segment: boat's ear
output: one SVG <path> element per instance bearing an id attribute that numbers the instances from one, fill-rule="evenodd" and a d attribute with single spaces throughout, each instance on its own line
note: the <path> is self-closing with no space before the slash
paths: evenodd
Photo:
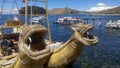
<path id="1" fill-rule="evenodd" d="M 72 30 L 75 31 L 76 31 L 75 27 L 73 26 L 71 26 Z"/>
<path id="2" fill-rule="evenodd" d="M 83 23 L 79 23 L 77 24 L 71 26 L 71 27 L 74 31 L 78 31 L 80 28 L 84 26 L 84 24 Z"/>

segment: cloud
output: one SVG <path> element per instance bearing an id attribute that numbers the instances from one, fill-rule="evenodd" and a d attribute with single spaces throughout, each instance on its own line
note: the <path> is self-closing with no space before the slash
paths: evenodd
<path id="1" fill-rule="evenodd" d="M 94 7 L 93 7 L 86 11 L 91 11 L 89 12 L 94 11 L 100 11 L 113 8 L 117 6 L 107 6 L 107 5 L 103 3 L 99 3 Z"/>
<path id="2" fill-rule="evenodd" d="M 1 12 L 1 10 L 0 8 L 0 12 L 4 13 L 2 14 L 18 14 L 18 12 L 19 14 L 18 9 L 15 8 L 15 9 L 10 10 L 12 9 L 3 9 Z"/>
<path id="3" fill-rule="evenodd" d="M 100 6 L 105 7 L 106 7 L 106 4 L 102 3 L 98 3 L 96 6 L 100 7 L 98 6 L 102 7 Z"/>

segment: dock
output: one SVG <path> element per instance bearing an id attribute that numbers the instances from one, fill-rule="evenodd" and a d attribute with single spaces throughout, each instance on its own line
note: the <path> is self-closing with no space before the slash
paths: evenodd
<path id="1" fill-rule="evenodd" d="M 75 22 L 71 21 L 74 23 L 72 23 L 69 21 L 70 26 L 72 24 L 82 23 L 81 22 L 85 24 L 92 23 L 90 24 L 95 24 L 95 21 L 99 21 L 97 22 L 99 26 L 100 25 L 104 22 L 102 21 L 105 20 L 112 21 L 117 20 L 115 21 L 120 20 L 120 17 L 116 17 L 118 18 L 114 17 L 108 18 L 109 17 L 106 18 L 102 17 L 98 18 L 94 17 L 95 18 L 75 18 L 82 21 Z M 57 24 L 64 24 L 68 25 L 69 24 L 65 22 L 61 22 Z M 56 21 L 55 19 L 55 23 L 56 25 Z"/>
<path id="2" fill-rule="evenodd" d="M 98 19 L 98 23 L 102 23 L 103 20 L 110 20 L 108 21 L 112 20 L 110 21 L 116 20 L 120 20 L 120 18 L 79 18 L 83 20 L 83 23 L 88 24 L 88 21 L 93 21 L 90 23 L 94 24 L 96 19 L 97 21 Z"/>

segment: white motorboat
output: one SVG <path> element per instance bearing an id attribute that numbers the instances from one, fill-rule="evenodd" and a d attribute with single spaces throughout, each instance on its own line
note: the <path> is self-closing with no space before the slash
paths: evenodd
<path id="1" fill-rule="evenodd" d="M 82 22 L 82 20 L 78 18 L 74 17 L 68 17 L 70 16 L 66 17 L 63 17 L 61 15 L 59 19 L 58 17 L 55 21 L 56 24 L 75 24 L 81 22 Z"/>
<path id="2" fill-rule="evenodd" d="M 44 16 L 39 16 L 37 17 L 33 17 L 30 21 L 30 22 L 35 23 L 44 23 L 46 19 L 46 17 Z"/>
<path id="3" fill-rule="evenodd" d="M 111 20 L 106 24 L 106 28 L 120 28 L 120 20 L 112 22 Z"/>

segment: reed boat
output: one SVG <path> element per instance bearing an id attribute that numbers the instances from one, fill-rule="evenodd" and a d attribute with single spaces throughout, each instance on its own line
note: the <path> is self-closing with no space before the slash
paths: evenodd
<path id="1" fill-rule="evenodd" d="M 8 16 L 10 15 L 8 15 L 6 18 L 8 19 L 5 19 L 5 21 L 3 25 L 0 25 L 0 59 L 3 57 L 4 57 L 8 56 L 7 52 L 5 55 L 4 52 L 5 51 L 7 51 L 11 49 L 9 48 L 8 48 L 5 50 L 4 51 L 2 46 L 9 46 L 7 45 L 10 40 L 14 40 L 13 44 L 14 43 L 16 45 L 18 41 L 19 37 L 20 31 L 23 25 L 23 22 L 20 20 L 18 18 L 16 14 L 13 15 L 14 16 L 12 20 L 12 15 Z M 8 2 L 6 1 L 3 1 L 2 5 L 3 5 L 0 13 L 1 17 L 0 15 L 0 20 L 2 20 L 2 11 L 4 11 L 3 8 L 4 10 L 4 6 L 5 2 Z M 7 41 L 5 44 L 3 40 L 7 40 Z M 0 63 L 2 61 L 4 60 L 0 60 Z M 3 23 L 2 21 L 1 23 Z"/>
<path id="2" fill-rule="evenodd" d="M 0 26 L 0 31 L 1 29 L 0 34 L 0 38 L 6 38 L 7 39 L 12 38 L 16 39 L 15 38 L 18 40 L 17 38 L 19 37 L 20 30 L 23 25 L 23 22 L 20 20 L 15 16 L 13 20 L 10 19 L 6 20 L 5 24 Z M 6 29 L 7 30 L 10 32 L 8 32 L 4 33 Z M 9 30 L 10 30 L 11 31 L 9 31 Z"/>
<path id="3" fill-rule="evenodd" d="M 18 43 L 18 47 L 19 51 L 17 55 L 8 56 L 7 58 L 2 58 L 2 60 L 8 60 L 7 62 L 1 63 L 0 68 L 64 68 L 69 64 L 75 61 L 80 54 L 85 44 L 86 45 L 92 46 L 98 43 L 98 38 L 96 36 L 88 34 L 88 31 L 92 29 L 94 26 L 91 24 L 85 24 L 81 23 L 70 26 L 73 31 L 73 33 L 69 39 L 64 43 L 60 43 L 62 44 L 54 43 L 53 45 L 50 32 L 50 27 L 48 19 L 48 9 L 46 5 L 46 15 L 48 26 L 48 28 L 44 27 L 46 26 L 36 24 L 34 25 L 28 25 L 24 26 L 20 33 Z M 45 37 L 48 30 L 49 38 L 48 43 L 45 39 Z M 46 0 L 41 0 L 47 5 L 48 5 L 48 1 Z M 27 9 L 28 1 L 29 0 L 25 0 L 26 6 L 26 11 Z M 26 18 L 25 22 L 27 25 L 27 11 L 26 12 Z M 13 59 L 11 59 L 12 56 Z M 13 60 L 13 63 L 12 61 Z"/>
<path id="4" fill-rule="evenodd" d="M 82 50 L 84 45 L 88 45 L 90 46 L 94 45 L 98 42 L 98 38 L 95 36 L 87 34 L 87 32 L 93 28 L 93 25 L 91 24 L 86 24 L 88 25 L 82 24 L 76 24 L 78 25 L 74 25 L 70 28 L 72 28 L 74 32 L 70 38 L 69 40 L 64 43 L 59 45 L 58 47 L 53 47 L 57 45 L 54 45 L 54 46 L 50 44 L 47 44 L 45 41 L 45 37 L 47 30 L 44 26 L 40 25 L 33 25 L 25 26 L 20 36 L 18 43 L 19 51 L 17 56 L 14 57 L 17 57 L 16 60 L 9 65 L 3 65 L 2 68 L 64 68 L 70 63 L 76 60 L 77 58 L 80 54 Z"/>
<path id="5" fill-rule="evenodd" d="M 19 34 L 20 34 L 20 31 L 23 25 L 23 22 L 19 20 L 16 18 L 16 19 L 11 20 L 9 19 L 9 20 L 6 20 L 5 24 L 0 26 L 0 29 L 1 31 L 0 31 L 0 40 L 3 40 L 3 39 L 14 39 L 14 42 L 13 42 L 14 44 L 18 44 Z M 0 49 L 0 65 L 3 65 L 4 62 L 8 62 L 8 60 L 13 59 L 14 56 L 17 56 L 14 54 L 14 55 L 10 55 L 9 57 L 8 55 L 1 54 L 1 51 L 2 49 Z M 4 33 L 7 30 L 7 31 L 10 31 L 10 33 L 8 32 L 7 33 Z M 0 41 L 0 45 L 1 45 L 2 41 Z M 13 60 L 12 61 L 10 61 L 10 63 L 13 62 Z M 5 66 L 6 64 L 9 64 L 9 63 L 6 63 Z M 0 47 L 0 48 L 2 48 Z M 17 19 L 17 20 L 16 19 Z"/>

